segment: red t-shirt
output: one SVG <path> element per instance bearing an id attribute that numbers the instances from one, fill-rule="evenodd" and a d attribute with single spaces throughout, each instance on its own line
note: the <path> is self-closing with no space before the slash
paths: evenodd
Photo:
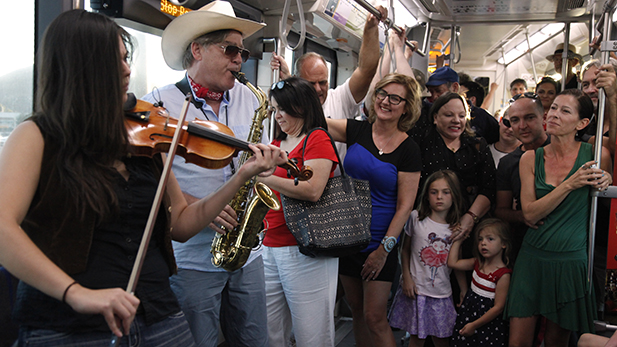
<path id="1" fill-rule="evenodd" d="M 270 210 L 265 217 L 265 226 L 267 229 L 263 243 L 266 247 L 280 247 L 297 245 L 296 240 L 287 227 L 284 215 L 283 208 L 278 211 Z M 304 156 L 304 160 L 317 159 L 327 159 L 334 162 L 329 177 L 333 177 L 333 171 L 335 170 L 338 160 L 335 153 L 329 138 L 323 131 L 315 131 L 309 135 Z M 302 150 L 304 139 L 289 153 L 288 158 L 298 158 L 298 167 L 303 166 L 302 155 Z M 287 171 L 279 167 L 275 171 L 273 175 L 287 179 Z M 280 146 L 280 140 L 273 140 L 272 145 Z M 280 193 L 273 190 L 279 200 L 280 202 Z"/>

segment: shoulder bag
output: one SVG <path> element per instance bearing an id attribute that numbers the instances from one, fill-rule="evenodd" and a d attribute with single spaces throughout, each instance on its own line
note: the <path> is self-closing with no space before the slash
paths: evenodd
<path id="1" fill-rule="evenodd" d="M 367 247 L 371 239 L 370 228 L 372 208 L 369 181 L 351 178 L 347 175 L 340 160 L 337 149 L 329 133 L 324 128 L 316 128 L 309 131 L 303 142 L 302 157 L 303 161 L 308 138 L 313 131 L 318 130 L 324 131 L 328 136 L 339 161 L 341 176 L 330 178 L 321 196 L 317 202 L 312 202 L 288 197 L 281 194 L 282 203 L 287 226 L 296 239 L 301 253 L 311 257 L 320 256 L 340 257 L 356 253 Z"/>

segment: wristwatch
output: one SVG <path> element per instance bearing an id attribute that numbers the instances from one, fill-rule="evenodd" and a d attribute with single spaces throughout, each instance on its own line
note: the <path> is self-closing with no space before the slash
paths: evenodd
<path id="1" fill-rule="evenodd" d="M 384 236 L 384 237 L 381 242 L 381 243 L 386 251 L 386 252 L 390 253 L 394 248 L 397 243 L 397 239 L 395 237 L 391 236 Z"/>

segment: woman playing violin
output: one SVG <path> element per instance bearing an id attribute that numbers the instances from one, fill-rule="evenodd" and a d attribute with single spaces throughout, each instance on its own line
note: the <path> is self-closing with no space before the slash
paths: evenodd
<path id="1" fill-rule="evenodd" d="M 109 344 L 111 331 L 118 336 L 126 334 L 148 346 L 191 346 L 194 342 L 185 319 L 169 286 L 168 276 L 176 270 L 170 239 L 186 240 L 210 223 L 247 179 L 286 161 L 286 155 L 276 147 L 263 145 L 251 146 L 255 154 L 219 192 L 188 206 L 172 173 L 168 181 L 164 206 L 160 209 L 135 294 L 124 292 L 156 190 L 162 163 L 159 154 L 152 158 L 132 156 L 122 110 L 131 72 L 128 61 L 131 39 L 127 33 L 107 17 L 79 10 L 62 13 L 47 29 L 39 54 L 37 101 L 34 115 L 15 129 L 0 154 L 0 195 L 0 263 L 21 280 L 14 316 L 20 326 L 19 344 L 78 345 L 93 342 L 98 345 Z"/>

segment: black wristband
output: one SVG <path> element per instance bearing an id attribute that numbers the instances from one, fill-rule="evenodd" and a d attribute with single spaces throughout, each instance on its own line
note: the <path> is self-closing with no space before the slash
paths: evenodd
<path id="1" fill-rule="evenodd" d="M 65 303 L 66 303 L 66 296 L 69 289 L 74 285 L 78 283 L 79 282 L 76 281 L 72 282 L 72 283 L 68 285 L 63 294 L 62 298 L 62 302 Z"/>

